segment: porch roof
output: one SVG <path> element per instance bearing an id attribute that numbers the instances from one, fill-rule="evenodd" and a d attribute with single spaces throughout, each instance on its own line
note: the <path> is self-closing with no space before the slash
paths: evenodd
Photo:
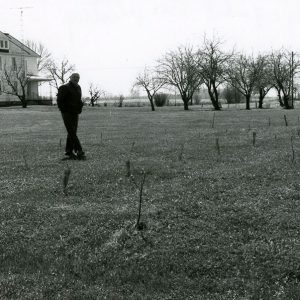
<path id="1" fill-rule="evenodd" d="M 27 77 L 28 79 L 28 81 L 41 81 L 39 82 L 46 81 L 52 81 L 53 79 L 41 76 L 35 75 L 31 75 Z"/>

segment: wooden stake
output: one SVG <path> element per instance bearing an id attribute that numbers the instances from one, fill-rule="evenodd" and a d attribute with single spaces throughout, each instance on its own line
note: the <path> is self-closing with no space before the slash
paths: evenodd
<path id="1" fill-rule="evenodd" d="M 131 175 L 131 167 L 130 160 L 127 160 L 126 163 L 127 177 L 130 177 Z"/>
<path id="2" fill-rule="evenodd" d="M 24 155 L 26 154 L 22 154 L 23 159 L 24 163 L 26 169 L 29 170 L 29 167 L 26 156 Z"/>
<path id="3" fill-rule="evenodd" d="M 212 121 L 212 125 L 211 128 L 214 128 L 215 118 L 215 112 L 214 112 Z"/>
<path id="4" fill-rule="evenodd" d="M 216 147 L 218 155 L 222 154 L 220 152 L 220 150 L 219 140 L 217 137 L 216 139 Z"/>
<path id="5" fill-rule="evenodd" d="M 146 174 L 144 171 L 140 186 L 139 195 L 139 203 L 138 216 L 136 226 L 137 229 L 139 230 L 143 229 L 142 223 L 140 223 L 141 214 L 142 204 L 143 188 L 145 182 Z"/>
<path id="6" fill-rule="evenodd" d="M 134 141 L 131 146 L 130 153 L 132 152 L 135 145 L 135 141 Z"/>
<path id="7" fill-rule="evenodd" d="M 294 162 L 295 156 L 295 154 L 293 142 L 293 136 L 291 136 L 291 142 L 292 156 L 292 162 Z"/>
<path id="8" fill-rule="evenodd" d="M 253 146 L 255 146 L 256 140 L 256 132 L 253 132 Z"/>
<path id="9" fill-rule="evenodd" d="M 178 157 L 178 160 L 181 161 L 182 161 L 183 158 L 184 144 L 182 144 L 180 150 Z"/>
<path id="10" fill-rule="evenodd" d="M 71 172 L 71 170 L 69 166 L 68 166 L 66 170 L 64 171 L 63 186 L 63 190 L 65 195 L 67 195 L 67 187 L 69 180 Z"/>
<path id="11" fill-rule="evenodd" d="M 284 115 L 285 125 L 288 126 L 288 123 L 286 115 Z"/>

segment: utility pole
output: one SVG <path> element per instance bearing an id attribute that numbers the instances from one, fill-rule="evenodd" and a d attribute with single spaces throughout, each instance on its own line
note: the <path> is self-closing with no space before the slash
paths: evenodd
<path id="1" fill-rule="evenodd" d="M 292 94 L 291 96 L 292 108 L 294 108 L 294 53 L 292 50 L 291 67 L 291 84 Z"/>
<path id="2" fill-rule="evenodd" d="M 17 67 L 17 72 L 16 77 L 22 88 L 23 91 L 24 89 L 25 87 L 26 89 L 26 93 L 28 93 L 28 87 L 26 87 L 28 78 L 27 77 L 27 62 L 25 59 L 24 39 L 24 28 L 23 13 L 25 9 L 29 9 L 33 7 L 26 6 L 22 6 L 20 7 L 10 8 L 12 9 L 21 11 L 20 12 L 20 25 L 21 45 L 20 44 L 21 51 L 21 61 L 20 68 Z M 22 97 L 25 102 L 24 107 L 27 105 L 25 100 L 25 96 L 22 90 Z"/>
<path id="3" fill-rule="evenodd" d="M 22 7 L 18 7 L 12 8 L 11 9 L 19 10 L 20 12 L 20 28 L 21 40 L 23 44 L 24 42 L 24 26 L 23 13 L 25 9 L 29 9 L 34 7 L 25 6 L 27 7 L 23 6 Z"/>
<path id="4" fill-rule="evenodd" d="M 20 26 L 21 44 L 21 66 L 24 72 L 24 77 L 26 73 L 27 72 L 25 63 L 24 52 L 24 22 L 23 13 L 25 9 L 29 9 L 34 7 L 28 6 L 22 6 L 20 7 L 10 8 L 12 9 L 21 11 L 20 12 Z"/>

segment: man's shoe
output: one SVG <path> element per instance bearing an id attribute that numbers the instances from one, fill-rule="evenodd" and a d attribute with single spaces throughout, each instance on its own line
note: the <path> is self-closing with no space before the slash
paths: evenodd
<path id="1" fill-rule="evenodd" d="M 86 160 L 86 156 L 84 155 L 77 155 L 76 159 L 79 160 Z"/>
<path id="2" fill-rule="evenodd" d="M 62 160 L 66 160 L 71 159 L 69 160 L 73 159 L 77 159 L 77 156 L 72 152 L 66 152 L 65 155 L 66 157 Z"/>
<path id="3" fill-rule="evenodd" d="M 79 160 L 85 160 L 86 158 L 86 156 L 84 152 L 82 151 L 78 151 L 80 152 L 77 152 L 76 158 Z"/>

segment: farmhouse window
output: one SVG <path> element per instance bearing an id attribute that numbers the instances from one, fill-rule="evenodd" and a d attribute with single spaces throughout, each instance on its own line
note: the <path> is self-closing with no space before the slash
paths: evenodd
<path id="1" fill-rule="evenodd" d="M 2 57 L 0 55 L 0 72 L 2 69 Z"/>
<path id="2" fill-rule="evenodd" d="M 18 91 L 18 82 L 16 81 L 15 80 L 13 84 L 14 88 L 13 88 L 15 92 Z"/>
<path id="3" fill-rule="evenodd" d="M 17 70 L 16 59 L 15 57 L 12 57 L 12 70 L 16 71 Z"/>
<path id="4" fill-rule="evenodd" d="M 0 40 L 0 52 L 9 52 L 9 44 L 7 40 Z"/>
<path id="5" fill-rule="evenodd" d="M 2 93 L 2 82 L 0 80 L 0 96 Z"/>

